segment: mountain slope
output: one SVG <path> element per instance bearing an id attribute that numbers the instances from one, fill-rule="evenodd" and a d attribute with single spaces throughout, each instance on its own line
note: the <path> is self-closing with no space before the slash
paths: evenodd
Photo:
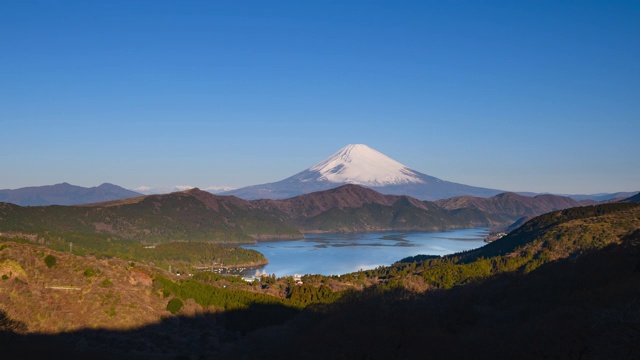
<path id="1" fill-rule="evenodd" d="M 80 206 L 22 207 L 6 203 L 0 203 L 0 232 L 34 234 L 42 238 L 64 238 L 81 246 L 95 245 L 95 241 L 165 242 L 182 240 L 220 242 L 253 242 L 255 238 L 275 236 L 285 238 L 298 238 L 302 236 L 298 230 L 286 224 L 278 217 L 256 208 L 246 201 L 235 197 L 221 197 L 196 189 L 164 195 L 154 195 Z"/>
<path id="2" fill-rule="evenodd" d="M 629 202 L 638 203 L 640 203 L 640 193 L 638 193 L 634 195 L 629 197 L 623 201 Z"/>
<path id="3" fill-rule="evenodd" d="M 28 187 L 12 190 L 0 190 L 0 202 L 6 202 L 24 206 L 66 205 L 83 204 L 129 198 L 142 195 L 112 184 L 105 183 L 95 187 L 87 188 L 66 183 L 60 184 L 36 187 Z"/>
<path id="4" fill-rule="evenodd" d="M 566 195 L 577 201 L 588 200 L 592 200 L 598 202 L 605 202 L 617 199 L 622 199 L 627 198 L 638 193 L 636 192 L 619 192 L 615 193 L 603 193 L 587 195 Z"/>
<path id="5" fill-rule="evenodd" d="M 485 198 L 466 196 L 440 200 L 434 202 L 444 208 L 449 210 L 462 209 L 476 209 L 488 214 L 497 216 L 505 221 L 515 221 L 523 217 L 531 217 L 554 211 L 568 208 L 584 206 L 582 203 L 567 197 L 547 194 L 531 197 L 520 195 L 513 193 L 503 193 L 489 198 Z"/>
<path id="6" fill-rule="evenodd" d="M 621 239 L 640 228 L 640 205 L 632 203 L 616 203 L 574 208 L 553 212 L 541 215 L 527 222 L 504 237 L 464 255 L 466 261 L 497 256 L 513 256 L 527 253 L 547 261 L 551 261 L 576 255 L 589 250 L 601 248 L 610 244 L 619 244 Z"/>
<path id="7" fill-rule="evenodd" d="M 333 232 L 337 231 L 352 232 L 384 231 L 389 230 L 426 230 L 431 231 L 479 226 L 488 226 L 494 222 L 494 218 L 476 210 L 462 212 L 446 210 L 431 202 L 418 200 L 407 196 L 385 195 L 371 189 L 356 185 L 344 185 L 333 189 L 301 195 L 292 198 L 280 200 L 255 200 L 251 202 L 262 209 L 281 212 L 292 219 L 292 223 L 299 227 L 304 232 Z"/>
<path id="8" fill-rule="evenodd" d="M 384 194 L 407 195 L 422 200 L 433 200 L 463 195 L 486 196 L 493 196 L 503 191 L 476 187 L 446 181 L 413 170 L 375 150 L 363 144 L 352 144 L 346 146 L 328 158 L 313 166 L 299 173 L 278 182 L 251 186 L 230 191 L 222 194 L 236 196 L 247 199 L 281 199 L 318 191 L 326 190 L 347 184 L 361 185 L 375 190 Z"/>

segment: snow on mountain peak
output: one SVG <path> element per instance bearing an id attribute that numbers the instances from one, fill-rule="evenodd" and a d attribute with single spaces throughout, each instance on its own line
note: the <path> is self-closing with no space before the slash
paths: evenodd
<path id="1" fill-rule="evenodd" d="M 424 183 L 415 172 L 404 165 L 369 147 L 363 144 L 349 144 L 341 149 L 330 157 L 307 170 L 317 172 L 321 175 L 319 180 L 337 183 L 347 183 L 368 186 L 380 186 L 411 183 Z"/>

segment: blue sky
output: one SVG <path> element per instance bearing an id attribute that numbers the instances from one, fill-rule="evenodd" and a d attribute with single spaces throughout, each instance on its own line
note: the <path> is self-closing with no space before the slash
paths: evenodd
<path id="1" fill-rule="evenodd" d="M 640 1 L 178 1 L 34 1 L 0 0 L 0 189 L 67 182 L 88 187 L 108 181 L 131 189 L 143 185 L 243 186 L 280 180 L 310 167 L 349 143 L 364 143 L 418 171 L 450 181 L 507 190 L 565 193 L 590 193 L 640 190 L 640 24 Z"/>

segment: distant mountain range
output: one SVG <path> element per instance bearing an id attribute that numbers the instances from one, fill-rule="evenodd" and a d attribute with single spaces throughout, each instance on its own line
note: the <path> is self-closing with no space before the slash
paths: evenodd
<path id="1" fill-rule="evenodd" d="M 637 191 L 635 192 L 626 192 L 606 193 L 602 193 L 587 195 L 565 195 L 575 200 L 581 201 L 584 200 L 592 200 L 598 202 L 605 202 L 614 200 L 619 200 L 627 198 L 632 196 L 638 193 Z"/>
<path id="2" fill-rule="evenodd" d="M 107 201 L 140 196 L 141 194 L 112 184 L 106 183 L 96 187 L 87 188 L 66 183 L 35 187 L 26 187 L 13 190 L 0 190 L 0 202 L 5 202 L 25 206 L 60 205 L 71 205 Z"/>
<path id="3" fill-rule="evenodd" d="M 326 190 L 347 184 L 360 185 L 377 191 L 384 194 L 401 195 L 406 195 L 422 200 L 435 200 L 457 196 L 468 195 L 486 197 L 495 195 L 504 192 L 500 190 L 477 187 L 445 181 L 416 171 L 363 144 L 352 144 L 346 146 L 325 160 L 301 172 L 283 180 L 277 182 L 246 187 L 222 193 L 224 195 L 233 195 L 246 199 L 282 199 L 318 191 Z"/>

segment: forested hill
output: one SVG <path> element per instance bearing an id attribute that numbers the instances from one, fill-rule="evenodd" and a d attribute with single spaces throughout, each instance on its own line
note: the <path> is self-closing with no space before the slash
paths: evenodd
<path id="1" fill-rule="evenodd" d="M 476 209 L 465 209 L 461 211 L 450 211 L 441 207 L 430 201 L 421 201 L 408 196 L 392 195 L 385 195 L 370 189 L 356 185 L 344 185 L 333 189 L 302 195 L 287 199 L 279 200 L 255 200 L 250 202 L 261 209 L 286 214 L 296 226 L 304 232 L 356 232 L 402 230 L 433 231 L 450 229 L 489 226 L 499 222 L 496 218 Z"/>
<path id="2" fill-rule="evenodd" d="M 503 255 L 518 255 L 524 253 L 532 253 L 537 256 L 555 259 L 568 257 L 592 249 L 600 248 L 612 243 L 618 243 L 623 236 L 627 235 L 636 229 L 640 228 L 640 204 L 626 203 L 616 203 L 592 206 L 572 208 L 545 214 L 532 219 L 506 236 L 479 249 L 470 252 L 464 256 L 467 261 L 482 257 L 486 258 Z"/>
<path id="3" fill-rule="evenodd" d="M 462 209 L 476 209 L 488 214 L 498 217 L 506 222 L 513 222 L 523 217 L 528 217 L 535 216 L 554 211 L 568 208 L 584 206 L 584 204 L 568 197 L 546 194 L 532 197 L 511 193 L 504 193 L 488 198 L 465 196 L 435 201 L 437 205 L 449 210 Z"/>
<path id="4" fill-rule="evenodd" d="M 278 216 L 255 208 L 245 201 L 232 197 L 219 197 L 197 190 L 191 190 L 186 192 L 147 196 L 87 206 L 63 206 L 25 207 L 4 203 L 0 204 L 0 232 L 15 234 L 31 234 L 42 238 L 57 237 L 79 243 L 96 240 L 122 240 L 138 242 L 164 242 L 181 240 L 238 243 L 249 243 L 255 241 L 254 236 L 273 236 L 298 238 L 302 236 L 298 230 L 282 221 Z"/>

